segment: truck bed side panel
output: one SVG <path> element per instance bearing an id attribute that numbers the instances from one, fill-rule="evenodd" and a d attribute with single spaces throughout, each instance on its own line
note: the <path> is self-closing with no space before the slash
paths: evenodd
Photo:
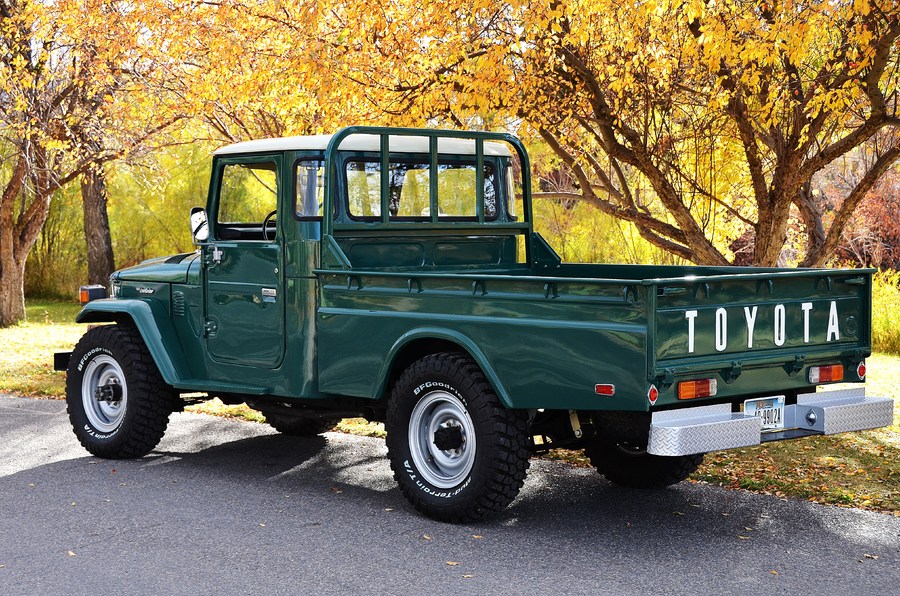
<path id="1" fill-rule="evenodd" d="M 520 408 L 603 409 L 622 408 L 624 403 L 635 409 L 646 408 L 647 328 L 642 306 L 626 302 L 622 287 L 587 287 L 574 283 L 545 292 L 540 284 L 512 280 L 500 282 L 492 281 L 473 289 L 471 282 L 454 279 L 429 279 L 410 284 L 406 279 L 365 277 L 361 282 L 347 281 L 341 276 L 324 276 L 321 306 L 317 315 L 320 387 L 324 392 L 377 398 L 385 363 L 400 338 L 423 328 L 445 331 L 442 335 L 466 337 L 481 350 L 500 385 L 498 392 L 509 397 L 508 406 Z M 595 394 L 596 384 L 613 384 L 616 388 L 615 400 Z"/>

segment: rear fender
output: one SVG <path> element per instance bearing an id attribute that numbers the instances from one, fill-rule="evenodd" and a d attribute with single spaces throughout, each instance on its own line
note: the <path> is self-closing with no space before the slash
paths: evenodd
<path id="1" fill-rule="evenodd" d="M 468 354 L 478 365 L 505 407 L 510 408 L 514 407 L 508 392 L 484 354 L 472 340 L 457 331 L 434 327 L 425 327 L 410 331 L 399 338 L 392 347 L 386 359 L 380 372 L 376 395 L 385 395 L 390 389 L 389 384 L 394 363 L 403 350 L 410 344 L 418 340 L 440 340 L 452 343 Z M 428 355 L 424 353 L 420 356 Z"/>
<path id="2" fill-rule="evenodd" d="M 118 322 L 130 319 L 138 329 L 157 367 L 166 383 L 173 385 L 184 379 L 190 378 L 189 369 L 177 334 L 165 306 L 159 302 L 128 299 L 101 299 L 88 302 L 75 318 L 77 323 L 95 323 Z"/>

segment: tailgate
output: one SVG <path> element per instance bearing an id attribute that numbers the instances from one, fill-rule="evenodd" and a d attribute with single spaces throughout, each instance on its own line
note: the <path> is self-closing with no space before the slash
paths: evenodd
<path id="1" fill-rule="evenodd" d="M 870 313 L 872 270 L 806 270 L 802 269 L 650 280 L 642 282 L 649 287 L 655 311 L 651 317 L 649 356 L 651 377 L 664 378 L 670 382 L 673 377 L 708 370 L 732 370 L 725 378 L 746 368 L 783 365 L 788 372 L 799 373 L 805 364 L 839 358 L 849 361 L 859 361 L 870 353 Z"/>

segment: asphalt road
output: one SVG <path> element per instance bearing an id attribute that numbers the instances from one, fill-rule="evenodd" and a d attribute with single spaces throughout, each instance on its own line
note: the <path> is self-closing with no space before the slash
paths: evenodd
<path id="1" fill-rule="evenodd" d="M 394 485 L 381 440 L 331 433 L 313 440 L 282 437 L 266 426 L 191 414 L 173 414 L 166 437 L 154 453 L 137 461 L 98 460 L 86 454 L 71 433 L 62 402 L 0 397 L 0 594 L 297 594 L 301 593 L 408 594 L 502 593 L 507 594 L 789 593 L 794 594 L 897 594 L 900 590 L 900 518 L 856 510 L 822 506 L 687 483 L 660 492 L 635 492 L 615 487 L 591 471 L 535 459 L 521 495 L 502 516 L 476 525 L 456 526 L 431 521 L 411 510 Z"/>

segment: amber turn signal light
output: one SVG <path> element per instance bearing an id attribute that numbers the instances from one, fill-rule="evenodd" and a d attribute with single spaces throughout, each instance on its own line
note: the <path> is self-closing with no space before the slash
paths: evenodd
<path id="1" fill-rule="evenodd" d="M 700 380 L 685 381 L 678 384 L 678 400 L 684 400 L 705 397 L 715 396 L 717 392 L 717 379 L 702 379 Z"/>

